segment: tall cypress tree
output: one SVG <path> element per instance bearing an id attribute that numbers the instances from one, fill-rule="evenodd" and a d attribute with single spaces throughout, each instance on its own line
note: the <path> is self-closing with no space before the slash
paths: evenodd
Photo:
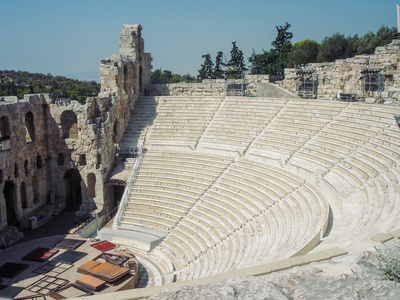
<path id="1" fill-rule="evenodd" d="M 227 65 L 224 63 L 223 62 L 223 53 L 222 51 L 218 51 L 217 54 L 215 62 L 214 77 L 218 79 L 223 78 L 224 70 L 223 72 L 223 67 Z"/>
<path id="2" fill-rule="evenodd" d="M 204 58 L 204 63 L 201 65 L 201 69 L 197 71 L 199 72 L 198 79 L 209 79 L 213 78 L 213 62 L 212 62 L 210 54 L 206 54 L 201 57 Z"/>

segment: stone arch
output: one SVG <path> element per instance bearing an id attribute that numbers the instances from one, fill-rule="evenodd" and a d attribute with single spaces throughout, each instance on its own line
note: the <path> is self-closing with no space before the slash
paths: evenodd
<path id="1" fill-rule="evenodd" d="M 26 137 L 26 141 L 27 143 L 34 142 L 35 140 L 35 135 L 34 118 L 33 113 L 29 111 L 29 112 L 25 114 L 25 121 Z"/>
<path id="2" fill-rule="evenodd" d="M 26 191 L 26 187 L 25 182 L 21 182 L 20 189 L 21 208 L 24 210 L 24 208 L 25 210 L 28 206 Z"/>
<path id="3" fill-rule="evenodd" d="M 61 115 L 61 135 L 63 139 L 73 138 L 74 139 L 78 138 L 77 115 L 71 110 L 65 110 Z"/>
<path id="4" fill-rule="evenodd" d="M 95 174 L 91 173 L 90 172 L 87 176 L 87 182 L 88 188 L 87 186 L 88 193 L 88 197 L 91 198 L 95 198 L 96 196 L 95 186 L 96 184 L 96 178 Z"/>
<path id="5" fill-rule="evenodd" d="M 6 181 L 3 188 L 3 195 L 5 200 L 7 217 L 7 223 L 9 226 L 18 225 L 16 210 L 17 205 L 16 204 L 16 189 L 15 185 L 13 181 Z"/>
<path id="6" fill-rule="evenodd" d="M 65 202 L 66 206 L 69 206 L 74 205 L 78 206 L 82 203 L 81 184 L 82 179 L 80 174 L 78 170 L 74 169 L 68 169 L 64 174 L 63 178 L 65 182 Z"/>
<path id="7" fill-rule="evenodd" d="M 10 133 L 9 120 L 7 116 L 2 116 L 0 119 L 0 140 L 4 140 L 9 138 L 10 137 Z"/>

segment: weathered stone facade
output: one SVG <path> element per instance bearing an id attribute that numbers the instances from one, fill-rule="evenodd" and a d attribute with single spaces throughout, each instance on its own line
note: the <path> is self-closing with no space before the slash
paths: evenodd
<path id="1" fill-rule="evenodd" d="M 307 67 L 315 70 L 318 77 L 318 98 L 336 98 L 339 90 L 341 90 L 345 93 L 355 94 L 358 99 L 363 98 L 361 72 L 368 68 L 380 70 L 384 77 L 384 88 L 381 97 L 384 101 L 398 101 L 400 98 L 400 74 L 398 74 L 400 57 L 400 40 L 395 40 L 390 44 L 376 48 L 375 53 L 371 55 L 360 55 L 350 58 L 337 60 L 331 63 L 316 63 L 308 64 Z M 285 80 L 278 82 L 278 85 L 296 94 L 296 71 L 293 67 L 285 70 Z M 369 97 L 377 98 L 377 93 L 368 95 L 364 95 L 364 98 Z"/>
<path id="2" fill-rule="evenodd" d="M 70 205 L 79 205 L 78 215 L 94 211 L 110 211 L 115 205 L 112 188 L 104 183 L 113 166 L 115 155 L 115 144 L 121 139 L 135 104 L 140 94 L 149 82 L 151 67 L 151 55 L 144 52 L 144 46 L 140 25 L 124 25 L 120 37 L 120 54 L 101 61 L 101 91 L 97 97 L 89 97 L 84 105 L 75 101 L 50 99 L 48 95 L 27 95 L 21 101 L 14 97 L 2 97 L 0 103 L 1 150 L 0 155 L 0 188 L 3 192 L 0 196 L 0 230 L 10 225 L 20 225 L 29 216 L 43 217 L 35 215 L 35 211 L 47 205 L 49 212 L 57 213 Z"/>
<path id="3" fill-rule="evenodd" d="M 145 91 L 146 95 L 181 96 L 225 96 L 227 88 L 227 81 L 223 79 L 206 79 L 199 83 L 184 83 L 186 82 L 169 84 L 151 84 L 147 85 Z M 245 75 L 243 80 L 239 80 L 231 81 L 239 84 L 243 83 L 246 87 L 246 94 L 249 96 L 257 96 L 257 87 L 261 84 L 268 84 L 269 80 L 269 75 Z"/>

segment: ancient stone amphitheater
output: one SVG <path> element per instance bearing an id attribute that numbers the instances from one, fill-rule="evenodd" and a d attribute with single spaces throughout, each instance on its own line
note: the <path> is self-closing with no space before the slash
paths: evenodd
<path id="1" fill-rule="evenodd" d="M 88 225 L 88 231 L 98 232 L 98 237 L 130 248 L 135 252 L 149 279 L 145 285 L 154 287 L 118 292 L 112 295 L 112 299 L 137 299 L 179 284 L 196 285 L 235 276 L 263 274 L 335 257 L 344 253 L 355 254 L 370 248 L 377 242 L 400 236 L 400 131 L 394 117 L 399 114 L 400 84 L 400 41 L 376 49 L 374 54 L 312 66 L 319 99 L 302 99 L 295 93 L 297 85 L 295 70 L 287 69 L 285 80 L 273 84 L 268 82 L 268 75 L 245 75 L 246 96 L 228 96 L 225 80 L 208 80 L 194 84 L 155 85 L 150 83 L 151 55 L 145 52 L 140 25 L 124 25 L 120 38 L 120 53 L 101 61 L 101 91 L 98 96 L 88 98 L 85 104 L 54 99 L 44 95 L 26 95 L 24 100 L 13 97 L 0 97 L 1 122 L 0 159 L 0 230 L 42 215 L 45 207 L 50 214 L 57 214 L 71 204 L 79 205 L 78 216 L 96 212 L 98 217 Z M 376 85 L 363 79 L 371 70 L 380 74 L 379 94 L 368 89 Z M 335 98 L 339 88 L 363 101 L 343 102 Z M 115 217 L 103 228 L 97 228 L 107 217 L 111 218 L 117 209 Z M 368 91 L 369 98 L 362 97 Z"/>
<path id="2" fill-rule="evenodd" d="M 140 97 L 121 143 L 121 148 L 142 141 L 146 148 L 127 200 L 122 209 L 118 226 L 119 230 L 129 230 L 134 237 L 138 227 L 149 235 L 164 237 L 158 245 L 141 252 L 140 237 L 132 244 L 140 255 L 159 269 L 163 283 L 193 279 L 249 267 L 338 246 L 349 252 L 361 251 L 371 244 L 370 238 L 379 233 L 387 233 L 398 228 L 400 205 L 399 191 L 400 169 L 398 163 L 400 152 L 400 131 L 393 118 L 399 107 L 334 101 L 294 99 L 276 99 L 256 97 L 171 97 Z"/>

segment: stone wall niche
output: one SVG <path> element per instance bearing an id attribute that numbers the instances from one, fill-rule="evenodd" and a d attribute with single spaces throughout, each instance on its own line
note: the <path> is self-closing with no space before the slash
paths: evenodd
<path id="1" fill-rule="evenodd" d="M 78 207 L 81 205 L 82 201 L 81 183 L 82 179 L 80 174 L 78 170 L 74 169 L 69 169 L 64 173 L 65 191 L 65 203 L 67 207 L 72 205 L 76 207 Z"/>
<path id="2" fill-rule="evenodd" d="M 7 116 L 2 116 L 0 119 L 0 140 L 8 139 L 10 137 L 10 133 L 9 120 Z"/>
<path id="3" fill-rule="evenodd" d="M 15 185 L 13 181 L 6 181 L 3 188 L 3 195 L 5 200 L 6 208 L 7 219 L 7 223 L 9 226 L 13 226 L 18 225 L 16 206 L 17 201 L 16 196 L 16 189 Z"/>
<path id="4" fill-rule="evenodd" d="M 77 115 L 71 110 L 65 110 L 61 115 L 60 122 L 61 120 L 61 135 L 63 139 L 69 139 L 67 138 L 76 139 L 78 138 L 78 136 Z"/>
<path id="5" fill-rule="evenodd" d="M 28 209 L 28 205 L 26 191 L 26 187 L 25 182 L 21 182 L 20 189 L 21 206 L 21 207 L 24 211 L 27 207 Z"/>
<path id="6" fill-rule="evenodd" d="M 95 174 L 91 173 L 89 173 L 87 177 L 87 181 L 88 187 L 87 186 L 88 194 L 88 198 L 95 198 L 96 196 L 96 192 L 95 188 L 96 182 L 96 178 Z"/>
<path id="7" fill-rule="evenodd" d="M 34 142 L 35 140 L 35 134 L 34 121 L 34 117 L 31 111 L 25 114 L 25 120 L 26 138 L 26 142 L 29 143 Z"/>

